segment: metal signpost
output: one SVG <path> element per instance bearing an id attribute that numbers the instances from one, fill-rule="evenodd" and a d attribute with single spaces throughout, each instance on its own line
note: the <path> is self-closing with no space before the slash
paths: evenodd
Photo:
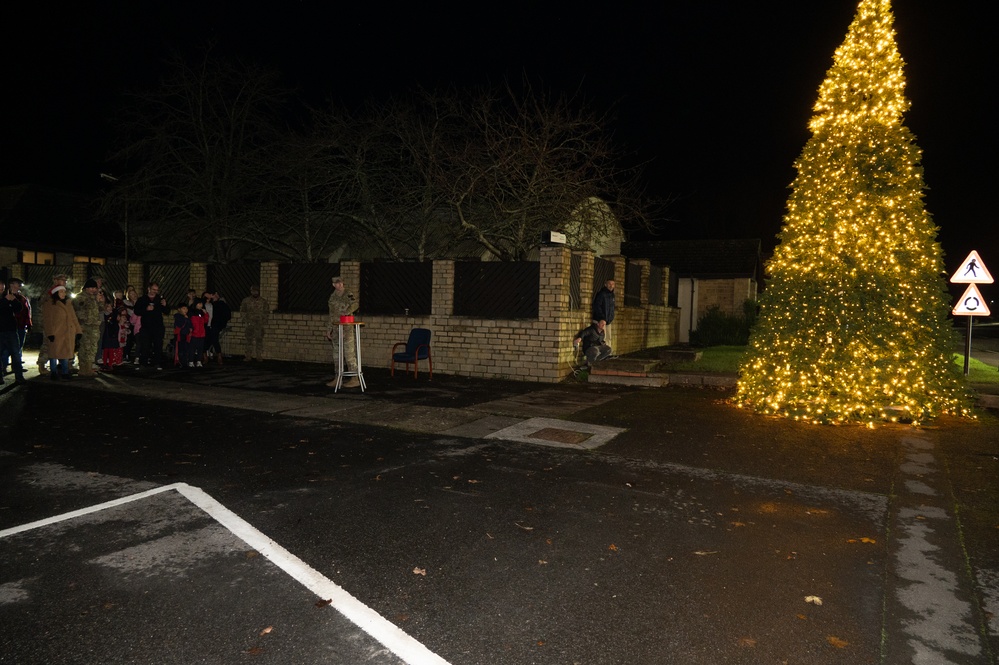
<path id="1" fill-rule="evenodd" d="M 968 288 L 958 300 L 952 311 L 953 316 L 967 316 L 967 323 L 965 347 L 964 376 L 968 376 L 970 362 L 972 329 L 974 316 L 990 316 L 990 311 L 986 302 L 976 284 L 991 284 L 994 280 L 976 251 L 972 251 L 950 279 L 951 284 L 968 284 Z"/>

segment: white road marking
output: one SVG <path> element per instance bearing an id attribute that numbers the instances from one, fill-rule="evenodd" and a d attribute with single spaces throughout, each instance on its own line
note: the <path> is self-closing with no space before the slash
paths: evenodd
<path id="1" fill-rule="evenodd" d="M 258 530 L 199 488 L 183 483 L 175 483 L 19 526 L 0 530 L 0 538 L 58 523 L 143 499 L 168 491 L 176 491 L 290 576 L 322 599 L 331 599 L 330 605 L 365 632 L 410 665 L 449 665 L 449 663 L 310 566 Z"/>

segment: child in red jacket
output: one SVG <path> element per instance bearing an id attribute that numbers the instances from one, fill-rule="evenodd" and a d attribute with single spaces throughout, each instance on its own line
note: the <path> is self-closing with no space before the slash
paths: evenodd
<path id="1" fill-rule="evenodd" d="M 190 361 L 188 367 L 192 366 L 203 367 L 202 358 L 204 352 L 205 340 L 207 332 L 208 314 L 204 308 L 204 300 L 200 299 L 195 299 L 190 310 L 191 331 L 190 346 Z"/>

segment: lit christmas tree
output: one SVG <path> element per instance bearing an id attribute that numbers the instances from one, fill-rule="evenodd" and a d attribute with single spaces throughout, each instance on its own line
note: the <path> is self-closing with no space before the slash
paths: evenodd
<path id="1" fill-rule="evenodd" d="M 924 207 L 920 151 L 901 119 L 909 104 L 904 95 L 903 62 L 896 46 L 890 0 L 861 0 L 843 44 L 836 50 L 833 64 L 820 88 L 810 127 L 812 134 L 795 165 L 797 169 L 778 246 L 767 267 L 770 279 L 760 298 L 761 311 L 741 372 L 736 402 L 757 411 L 824 423 L 900 420 L 918 422 L 942 413 L 967 413 L 965 392 L 951 357 L 953 332 L 947 320 L 948 301 L 943 274 L 944 267 L 935 227 Z"/>

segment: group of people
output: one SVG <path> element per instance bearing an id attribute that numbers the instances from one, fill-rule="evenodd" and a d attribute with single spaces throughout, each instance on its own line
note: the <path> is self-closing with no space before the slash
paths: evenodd
<path id="1" fill-rule="evenodd" d="M 253 286 L 250 290 L 250 295 L 243 299 L 239 307 L 245 326 L 245 359 L 250 360 L 262 360 L 264 345 L 264 337 L 269 323 L 270 307 L 266 299 L 262 298 L 258 286 Z M 328 301 L 329 318 L 324 338 L 332 344 L 333 358 L 339 372 L 339 334 L 335 334 L 340 321 L 340 316 L 351 315 L 358 310 L 358 302 L 353 293 L 347 291 L 343 279 L 338 276 L 332 278 L 332 291 Z M 348 388 L 359 387 L 361 384 L 357 375 L 354 335 L 343 335 L 345 375 L 350 375 L 349 379 L 341 382 L 341 387 Z M 336 387 L 338 377 L 334 376 L 332 380 L 326 384 L 330 387 Z"/>
<path id="2" fill-rule="evenodd" d="M 187 300 L 178 304 L 175 309 L 172 346 L 174 366 L 182 368 L 200 368 L 212 360 L 219 365 L 223 364 L 223 354 L 221 346 L 221 340 L 231 318 L 231 309 L 219 293 L 206 291 L 199 298 L 194 290 L 189 290 Z"/>
<path id="3" fill-rule="evenodd" d="M 574 348 L 580 349 L 588 364 L 591 365 L 612 356 L 612 349 L 609 343 L 610 333 L 609 325 L 613 322 L 615 314 L 615 283 L 614 279 L 608 279 L 604 285 L 594 296 L 591 307 L 591 324 L 578 332 L 573 341 Z"/>
<path id="4" fill-rule="evenodd" d="M 58 274 L 53 279 L 53 285 L 42 298 L 44 333 L 38 362 L 40 373 L 49 372 L 52 379 L 69 378 L 73 356 L 79 357 L 78 374 L 83 377 L 95 376 L 97 363 L 107 372 L 126 362 L 162 368 L 165 333 L 164 317 L 173 309 L 173 365 L 185 368 L 203 367 L 210 359 L 221 365 L 223 361 L 221 341 L 232 315 L 230 307 L 218 292 L 205 291 L 199 298 L 194 290 L 188 291 L 186 300 L 170 308 L 157 283 L 150 283 L 145 294 L 140 297 L 132 286 L 108 296 L 99 277 L 88 279 L 80 293 L 71 298 L 67 290 L 67 274 Z M 21 291 L 23 281 L 12 278 L 2 283 L 3 295 L 0 299 L 0 357 L 5 375 L 9 365 L 17 383 L 25 381 L 21 355 L 26 335 L 31 329 L 31 303 Z M 610 278 L 594 296 L 591 307 L 591 324 L 577 333 L 572 343 L 591 365 L 611 356 L 610 327 L 615 315 L 615 282 Z M 239 307 L 245 324 L 245 359 L 262 360 L 264 336 L 271 308 L 255 285 Z M 328 303 L 329 317 L 325 338 L 332 343 L 334 360 L 340 358 L 339 335 L 335 335 L 341 316 L 353 314 L 359 308 L 355 295 L 347 291 L 341 277 L 334 277 Z M 344 370 L 351 378 L 340 385 L 347 388 L 359 386 L 353 335 L 344 335 Z M 335 376 L 327 385 L 336 386 Z"/>
<path id="5" fill-rule="evenodd" d="M 170 310 L 158 284 L 150 283 L 145 294 L 140 297 L 133 286 L 108 294 L 103 287 L 103 280 L 98 277 L 88 279 L 79 293 L 71 295 L 67 289 L 68 275 L 56 274 L 50 288 L 40 297 L 43 322 L 42 344 L 38 356 L 39 374 L 48 373 L 53 380 L 71 378 L 71 366 L 76 363 L 78 377 L 94 377 L 98 370 L 111 371 L 126 363 L 162 368 L 165 333 L 164 317 Z M 177 305 L 173 340 L 178 351 L 175 360 L 184 367 L 202 366 L 209 358 L 222 365 L 221 340 L 231 318 L 231 309 L 218 292 L 205 291 L 199 299 L 193 291 L 189 291 L 188 300 Z M 12 278 L 3 282 L 3 296 L 0 300 L 0 355 L 5 375 L 9 364 L 18 383 L 25 381 L 22 354 L 25 339 L 32 328 L 31 302 L 21 291 L 23 281 Z"/>

